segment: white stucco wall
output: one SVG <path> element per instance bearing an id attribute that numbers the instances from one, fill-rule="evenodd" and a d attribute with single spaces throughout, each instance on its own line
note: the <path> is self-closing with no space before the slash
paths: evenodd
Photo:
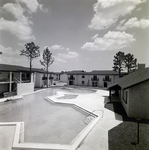
<path id="1" fill-rule="evenodd" d="M 60 77 L 60 81 L 65 82 L 67 82 L 68 79 L 67 74 L 61 74 Z"/>
<path id="2" fill-rule="evenodd" d="M 82 75 L 73 75 L 74 79 L 75 77 L 74 84 L 77 86 L 92 86 L 92 82 L 91 78 L 95 77 L 94 76 L 94 75 L 84 75 L 84 78 L 82 78 Z M 96 75 L 99 80 L 97 81 L 98 83 L 98 87 L 104 87 L 104 83 L 103 79 L 104 79 L 106 75 Z M 105 81 L 107 84 L 108 85 L 112 83 L 117 79 L 118 79 L 118 75 L 107 75 L 112 80 L 110 81 Z M 67 84 L 69 85 L 69 80 L 67 80 Z M 69 74 L 67 78 L 71 77 L 70 76 Z M 82 84 L 82 81 L 84 81 L 84 84 Z"/>
<path id="3" fill-rule="evenodd" d="M 34 92 L 34 82 L 29 82 L 31 83 L 17 83 L 17 95 L 20 95 L 29 93 Z"/>
<path id="4" fill-rule="evenodd" d="M 36 71 L 35 75 L 35 79 L 34 77 L 35 81 L 35 87 L 43 87 L 43 83 L 42 76 L 43 78 L 43 73 L 37 73 Z"/>

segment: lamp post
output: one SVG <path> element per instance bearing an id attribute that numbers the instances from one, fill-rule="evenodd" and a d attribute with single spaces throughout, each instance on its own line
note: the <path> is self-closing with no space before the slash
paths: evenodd
<path id="1" fill-rule="evenodd" d="M 139 144 L 139 137 L 140 139 L 139 130 L 139 121 L 142 119 L 136 118 L 137 124 L 137 142 L 131 142 L 132 145 L 136 145 Z"/>

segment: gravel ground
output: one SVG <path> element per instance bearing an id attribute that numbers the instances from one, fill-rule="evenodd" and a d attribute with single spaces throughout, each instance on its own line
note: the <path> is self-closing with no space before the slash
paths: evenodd
<path id="1" fill-rule="evenodd" d="M 109 150 L 148 150 L 149 148 L 149 120 L 141 120 L 139 123 L 139 142 L 140 143 L 136 144 L 138 141 L 138 129 L 138 122 L 134 119 L 128 118 L 121 104 L 122 103 L 107 103 L 106 105 L 105 103 L 105 108 L 109 109 L 123 116 L 123 122 L 117 126 L 108 131 L 108 138 Z"/>

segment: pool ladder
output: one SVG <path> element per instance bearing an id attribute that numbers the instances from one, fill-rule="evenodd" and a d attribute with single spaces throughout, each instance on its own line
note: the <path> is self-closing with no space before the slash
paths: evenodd
<path id="1" fill-rule="evenodd" d="M 84 122 L 87 124 L 89 124 L 95 117 L 96 116 L 89 115 L 85 118 Z"/>
<path id="2" fill-rule="evenodd" d="M 90 113 L 92 114 L 90 114 L 85 118 L 84 122 L 87 124 L 89 124 L 93 119 L 97 117 L 93 112 L 97 111 L 101 111 L 102 113 L 101 119 L 102 117 L 103 119 L 103 110 L 95 110 Z"/>

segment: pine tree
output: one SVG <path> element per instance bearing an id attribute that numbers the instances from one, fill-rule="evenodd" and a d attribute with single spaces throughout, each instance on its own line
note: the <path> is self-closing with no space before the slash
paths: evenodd
<path id="1" fill-rule="evenodd" d="M 125 62 L 125 67 L 127 70 L 128 75 L 131 71 L 136 69 L 137 64 L 135 63 L 137 63 L 137 59 L 135 59 L 133 54 L 132 54 L 129 53 L 125 55 L 124 64 Z"/>
<path id="2" fill-rule="evenodd" d="M 21 54 L 19 55 L 25 55 L 27 57 L 30 64 L 30 80 L 31 82 L 31 77 L 32 67 L 32 63 L 33 59 L 40 56 L 39 46 L 37 46 L 33 43 L 35 42 L 30 42 L 32 43 L 26 43 L 25 45 L 25 49 L 21 50 Z"/>
<path id="3" fill-rule="evenodd" d="M 41 65 L 42 65 L 46 68 L 47 76 L 47 88 L 48 86 L 48 76 L 49 66 L 54 62 L 54 58 L 52 57 L 52 53 L 50 51 L 48 47 L 43 51 L 43 60 L 44 61 L 40 60 Z"/>
<path id="4" fill-rule="evenodd" d="M 113 70 L 119 73 L 119 77 L 121 77 L 121 72 L 124 68 L 124 52 L 118 51 L 120 52 L 116 53 L 115 57 L 114 55 L 113 65 L 114 63 Z"/>

